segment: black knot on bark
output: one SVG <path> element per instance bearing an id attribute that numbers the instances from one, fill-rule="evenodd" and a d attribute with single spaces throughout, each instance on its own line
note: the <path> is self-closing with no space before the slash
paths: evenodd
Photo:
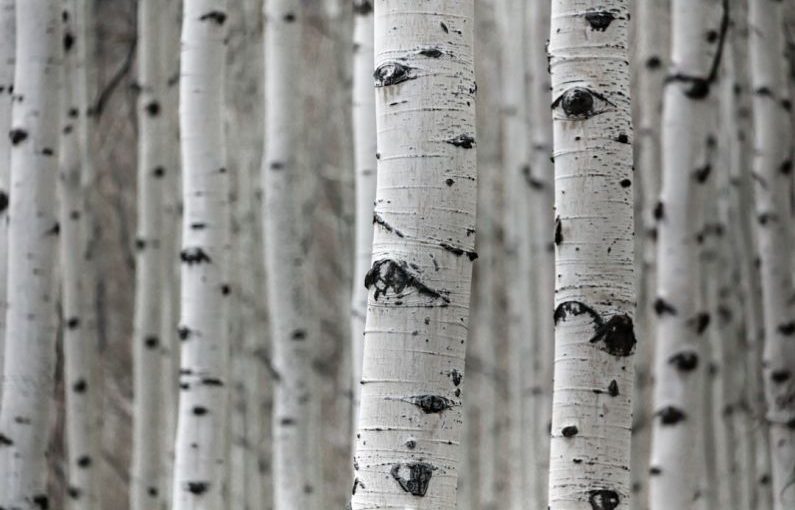
<path id="1" fill-rule="evenodd" d="M 159 339 L 155 336 L 149 336 L 145 338 L 145 346 L 149 349 L 154 349 L 158 347 L 159 343 Z"/>
<path id="2" fill-rule="evenodd" d="M 67 490 L 67 492 L 69 496 L 72 500 L 79 500 L 82 494 L 81 490 L 78 488 L 73 486 L 69 486 Z"/>
<path id="3" fill-rule="evenodd" d="M 601 490 L 596 490 L 590 491 L 589 502 L 593 510 L 613 510 L 619 506 L 620 498 L 616 491 L 603 489 Z"/>
<path id="4" fill-rule="evenodd" d="M 82 468 L 84 468 L 88 467 L 92 464 L 92 460 L 90 456 L 85 455 L 80 457 L 77 460 L 77 465 Z"/>
<path id="5" fill-rule="evenodd" d="M 677 315 L 677 309 L 660 297 L 658 297 L 654 303 L 654 307 L 655 313 L 659 316 L 663 316 L 667 314 L 672 315 Z"/>
<path id="6" fill-rule="evenodd" d="M 453 369 L 451 372 L 452 381 L 456 387 L 460 385 L 462 381 L 463 376 L 462 375 L 457 369 Z"/>
<path id="7" fill-rule="evenodd" d="M 562 223 L 559 215 L 555 220 L 554 243 L 554 244 L 559 246 L 563 241 L 562 227 Z"/>
<path id="8" fill-rule="evenodd" d="M 454 146 L 466 149 L 472 149 L 475 145 L 475 140 L 473 136 L 466 134 L 461 134 L 445 142 Z"/>
<path id="9" fill-rule="evenodd" d="M 211 259 L 203 249 L 199 247 L 194 248 L 187 248 L 183 250 L 180 255 L 181 261 L 189 265 L 205 263 L 210 263 L 213 261 Z"/>
<path id="10" fill-rule="evenodd" d="M 186 490 L 191 493 L 195 495 L 199 495 L 203 494 L 208 490 L 209 486 L 209 482 L 186 482 Z"/>
<path id="11" fill-rule="evenodd" d="M 778 326 L 778 331 L 783 335 L 788 336 L 792 336 L 795 332 L 795 322 L 790 322 L 788 323 L 782 324 Z"/>
<path id="12" fill-rule="evenodd" d="M 0 191 L 0 213 L 1 213 L 7 210 L 9 203 L 9 198 L 8 194 L 4 191 Z"/>
<path id="13" fill-rule="evenodd" d="M 590 339 L 591 344 L 603 341 L 603 350 L 614 356 L 620 357 L 624 357 L 632 355 L 637 341 L 634 332 L 634 326 L 632 318 L 626 314 L 618 314 L 610 318 L 608 322 L 597 328 L 595 336 Z"/>
<path id="14" fill-rule="evenodd" d="M 1 433 L 0 434 L 0 447 L 4 447 L 11 446 L 14 444 L 12 440 L 6 436 Z"/>
<path id="15" fill-rule="evenodd" d="M 688 372 L 697 368 L 699 361 L 699 355 L 695 352 L 680 352 L 670 357 L 668 362 L 675 366 L 676 369 L 683 372 Z"/>
<path id="16" fill-rule="evenodd" d="M 426 414 L 437 414 L 451 408 L 455 405 L 453 401 L 444 397 L 436 395 L 420 395 L 410 397 L 406 400 L 410 403 L 417 406 Z"/>
<path id="17" fill-rule="evenodd" d="M 391 476 L 395 479 L 404 491 L 418 497 L 425 497 L 435 468 L 431 465 L 423 462 L 416 463 L 398 464 L 393 465 L 390 471 Z"/>
<path id="18" fill-rule="evenodd" d="M 564 437 L 569 438 L 573 437 L 577 435 L 579 431 L 577 427 L 575 426 L 566 426 L 561 429 L 561 433 Z"/>
<path id="19" fill-rule="evenodd" d="M 608 387 L 608 393 L 611 397 L 615 397 L 619 395 L 619 390 L 618 385 L 616 380 L 612 380 Z"/>
<path id="20" fill-rule="evenodd" d="M 83 379 L 78 379 L 72 386 L 73 391 L 76 393 L 84 393 L 87 388 L 87 384 L 85 380 Z"/>
<path id="21" fill-rule="evenodd" d="M 66 323 L 67 329 L 73 330 L 78 328 L 80 324 L 80 319 L 77 317 L 70 317 L 67 321 Z"/>
<path id="22" fill-rule="evenodd" d="M 32 500 L 34 504 L 38 509 L 43 510 L 49 510 L 49 501 L 47 495 L 39 495 L 33 496 Z"/>
<path id="23" fill-rule="evenodd" d="M 151 116 L 157 116 L 160 112 L 161 108 L 158 102 L 156 101 L 152 101 L 146 105 L 146 112 Z"/>
<path id="24" fill-rule="evenodd" d="M 211 11 L 199 17 L 199 21 L 212 21 L 219 25 L 223 25 L 225 23 L 227 16 L 224 12 L 220 11 Z"/>
<path id="25" fill-rule="evenodd" d="M 595 102 L 593 93 L 585 88 L 576 87 L 567 91 L 560 97 L 558 101 L 566 115 L 571 118 L 587 118 L 593 115 Z"/>
<path id="26" fill-rule="evenodd" d="M 417 78 L 412 67 L 410 67 L 398 62 L 388 62 L 379 66 L 374 73 L 375 87 L 385 87 L 394 85 Z"/>
<path id="27" fill-rule="evenodd" d="M 431 58 L 439 58 L 445 54 L 437 48 L 426 48 L 417 52 L 421 55 Z"/>
<path id="28" fill-rule="evenodd" d="M 589 12 L 584 15 L 592 30 L 605 32 L 615 18 L 613 14 L 607 11 L 599 11 L 595 12 Z"/>
<path id="29" fill-rule="evenodd" d="M 700 312 L 694 317 L 689 321 L 690 326 L 694 329 L 697 335 L 700 335 L 704 333 L 708 327 L 711 321 L 710 313 L 704 312 Z"/>
<path id="30" fill-rule="evenodd" d="M 68 52 L 74 46 L 75 40 L 75 35 L 70 32 L 66 32 L 63 36 L 63 46 L 65 51 Z"/>
<path id="31" fill-rule="evenodd" d="M 9 132 L 9 136 L 11 143 L 15 146 L 24 141 L 28 138 L 28 134 L 25 130 L 16 128 L 18 129 L 13 129 Z"/>
<path id="32" fill-rule="evenodd" d="M 790 371 L 785 369 L 780 370 L 776 370 L 771 373 L 771 380 L 775 383 L 780 384 L 785 382 L 790 379 L 791 375 Z"/>
<path id="33" fill-rule="evenodd" d="M 668 406 L 663 408 L 656 413 L 660 418 L 662 425 L 674 425 L 686 419 L 685 413 L 681 410 L 672 406 Z"/>

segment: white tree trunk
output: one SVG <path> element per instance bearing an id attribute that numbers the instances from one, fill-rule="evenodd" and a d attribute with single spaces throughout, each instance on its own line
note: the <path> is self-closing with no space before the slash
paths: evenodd
<path id="1" fill-rule="evenodd" d="M 475 83 L 473 55 L 474 7 L 473 0 L 432 0 L 414 7 L 400 0 L 386 0 L 375 4 L 375 75 L 379 157 L 373 263 L 365 281 L 370 291 L 365 334 L 361 408 L 359 416 L 352 506 L 353 510 L 379 509 L 449 510 L 455 508 L 463 413 L 461 404 L 472 263 L 474 259 L 476 182 L 475 139 Z"/>
<path id="2" fill-rule="evenodd" d="M 374 218 L 373 213 L 376 190 L 376 134 L 375 95 L 373 89 L 374 49 L 373 1 L 369 0 L 354 0 L 354 31 L 353 118 L 356 177 L 356 226 L 354 284 L 352 296 L 351 316 L 353 383 L 353 424 L 358 417 L 365 320 L 366 316 L 368 293 L 363 281 L 371 265 L 371 260 Z"/>
<path id="3" fill-rule="evenodd" d="M 63 8 L 64 32 L 64 86 L 62 90 L 62 125 L 59 156 L 60 172 L 60 199 L 62 302 L 64 361 L 64 373 L 66 392 L 66 431 L 68 458 L 68 499 L 70 508 L 87 510 L 99 508 L 100 503 L 97 480 L 98 461 L 100 457 L 100 443 L 97 419 L 99 400 L 97 369 L 97 345 L 91 303 L 83 299 L 83 292 L 89 293 L 94 280 L 87 276 L 91 275 L 87 228 L 92 225 L 83 185 L 86 173 L 91 173 L 87 141 L 88 108 L 86 86 L 87 3 L 67 0 Z"/>
<path id="4" fill-rule="evenodd" d="M 47 441 L 55 362 L 54 293 L 53 270 L 59 232 L 56 203 L 57 163 L 62 44 L 60 3 L 53 0 L 30 0 L 16 4 L 17 44 L 12 127 L 10 131 L 11 149 L 11 177 L 8 246 L 13 248 L 8 255 L 8 300 L 4 370 L 5 384 L 0 415 L 0 507 L 27 509 L 47 507 Z"/>
<path id="5" fill-rule="evenodd" d="M 3 0 L 0 4 L 0 396 L 4 385 L 3 369 L 6 311 L 6 295 L 8 248 L 7 242 L 8 230 L 8 218 L 7 214 L 9 202 L 11 154 L 11 138 L 3 134 L 10 132 L 12 122 L 12 105 L 16 41 L 14 0 Z"/>
<path id="6" fill-rule="evenodd" d="M 182 235 L 181 305 L 179 335 L 181 342 L 180 394 L 173 487 L 173 509 L 177 510 L 222 508 L 227 451 L 226 444 L 228 364 L 228 338 L 227 303 L 231 290 L 227 280 L 228 236 L 230 218 L 229 207 L 229 189 L 223 119 L 225 62 L 226 58 L 226 1 L 186 0 L 184 4 L 180 77 L 180 128 L 182 143 L 184 213 Z"/>
<path id="7" fill-rule="evenodd" d="M 549 509 L 629 509 L 630 487 L 629 467 L 630 455 L 631 399 L 633 392 L 633 356 L 636 343 L 632 316 L 635 304 L 632 169 L 632 131 L 629 92 L 628 37 L 629 13 L 627 0 L 600 1 L 562 0 L 553 3 L 549 46 L 552 81 L 556 199 L 555 242 L 556 246 L 555 351 Z"/>
<path id="8" fill-rule="evenodd" d="M 140 129 L 138 153 L 138 216 L 136 242 L 136 277 L 133 345 L 134 415 L 130 502 L 132 510 L 144 510 L 163 507 L 168 490 L 162 484 L 163 457 L 161 450 L 167 447 L 169 438 L 166 433 L 161 354 L 161 338 L 163 271 L 162 247 L 163 201 L 167 160 L 165 156 L 165 125 L 163 111 L 163 94 L 165 89 L 164 64 L 161 50 L 164 40 L 160 22 L 165 5 L 163 0 L 144 0 L 138 3 L 139 48 L 138 79 L 140 94 L 138 101 L 138 114 Z"/>
<path id="9" fill-rule="evenodd" d="M 795 484 L 792 479 L 795 468 L 795 341 L 795 311 L 792 301 L 793 289 L 790 244 L 791 227 L 789 194 L 792 169 L 789 116 L 783 100 L 789 100 L 783 55 L 782 10 L 780 3 L 763 0 L 749 0 L 750 58 L 753 99 L 755 196 L 764 315 L 765 342 L 762 362 L 770 433 L 773 503 L 774 510 L 783 510 L 795 506 Z"/>

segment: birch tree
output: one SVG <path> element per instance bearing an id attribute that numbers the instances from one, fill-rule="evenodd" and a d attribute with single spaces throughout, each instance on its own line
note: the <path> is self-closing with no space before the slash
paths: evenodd
<path id="1" fill-rule="evenodd" d="M 762 362 L 770 436 L 770 453 L 772 473 L 773 509 L 783 510 L 795 504 L 795 484 L 793 478 L 795 467 L 795 380 L 792 372 L 795 365 L 795 344 L 791 338 L 795 333 L 795 313 L 792 302 L 793 287 L 790 242 L 789 200 L 792 159 L 791 133 L 788 110 L 791 103 L 786 84 L 785 67 L 782 60 L 783 51 L 782 8 L 780 3 L 761 0 L 749 0 L 749 33 L 751 76 L 753 96 L 754 152 L 753 164 L 755 199 L 764 313 L 763 317 L 765 336 Z"/>
<path id="2" fill-rule="evenodd" d="M 180 128 L 182 143 L 184 213 L 182 231 L 181 305 L 179 335 L 181 342 L 180 394 L 173 487 L 173 508 L 177 510 L 222 508 L 227 449 L 226 438 L 228 337 L 227 303 L 231 290 L 227 280 L 228 236 L 230 218 L 223 117 L 226 46 L 226 2 L 209 0 L 184 0 L 180 76 Z"/>
<path id="3" fill-rule="evenodd" d="M 697 440 L 704 368 L 699 338 L 709 324 L 710 316 L 700 311 L 697 258 L 699 203 L 696 187 L 707 182 L 712 166 L 701 157 L 709 145 L 710 99 L 718 71 L 728 23 L 728 10 L 720 0 L 697 2 L 672 0 L 672 29 L 671 67 L 665 89 L 662 131 L 662 184 L 661 197 L 654 210 L 658 234 L 658 293 L 654 303 L 657 324 L 654 370 L 654 415 L 650 475 L 650 507 L 654 510 L 673 507 L 685 508 L 698 498 L 697 485 L 700 481 L 698 462 L 701 444 Z"/>
<path id="4" fill-rule="evenodd" d="M 549 494 L 551 509 L 624 509 L 629 507 L 630 485 L 629 473 L 633 356 L 636 342 L 633 324 L 634 296 L 634 230 L 632 188 L 632 138 L 627 51 L 629 2 L 622 0 L 606 2 L 563 0 L 553 3 L 549 49 L 552 80 L 556 217 L 555 356 Z"/>
<path id="5" fill-rule="evenodd" d="M 375 82 L 379 156 L 372 266 L 364 282 L 370 291 L 365 336 L 361 408 L 358 422 L 352 507 L 356 510 L 404 508 L 446 510 L 455 508 L 462 419 L 461 403 L 472 262 L 478 257 L 474 251 L 476 183 L 475 143 L 475 83 L 473 55 L 474 1 L 426 1 L 420 6 L 396 0 L 386 0 L 375 4 Z"/>
<path id="6" fill-rule="evenodd" d="M 165 155 L 165 127 L 162 109 L 165 82 L 161 48 L 164 43 L 160 22 L 165 5 L 162 0 L 144 0 L 138 3 L 139 50 L 138 79 L 140 90 L 138 101 L 138 116 L 140 128 L 138 152 L 138 216 L 136 241 L 136 276 L 133 344 L 134 382 L 134 420 L 130 503 L 133 510 L 142 510 L 163 506 L 168 492 L 162 484 L 162 449 L 166 447 L 168 437 L 165 433 L 161 348 L 162 292 L 163 279 L 162 234 L 164 179 L 167 163 Z"/>
<path id="7" fill-rule="evenodd" d="M 8 250 L 7 246 L 8 226 L 7 216 L 9 201 L 11 150 L 11 141 L 9 137 L 2 135 L 10 131 L 11 127 L 15 53 L 16 42 L 14 0 L 4 0 L 0 5 L 0 395 L 2 395 L 4 378 L 3 373 L 6 309 L 6 294 Z"/>
<path id="8" fill-rule="evenodd" d="M 62 49 L 60 3 L 53 0 L 30 0 L 16 4 L 17 39 L 12 121 L 9 135 L 11 143 L 11 175 L 8 242 L 8 291 L 4 369 L 5 385 L 0 408 L 0 507 L 22 509 L 47 508 L 47 437 L 54 382 L 55 343 L 53 270 L 59 230 L 56 204 L 57 160 Z"/>

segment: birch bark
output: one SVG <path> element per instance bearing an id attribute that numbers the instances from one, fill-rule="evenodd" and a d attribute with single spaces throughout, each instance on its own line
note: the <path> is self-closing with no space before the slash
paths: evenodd
<path id="1" fill-rule="evenodd" d="M 227 452 L 226 438 L 228 382 L 228 338 L 227 304 L 231 291 L 226 279 L 230 222 L 229 189 L 223 119 L 225 62 L 226 58 L 226 1 L 186 0 L 184 4 L 180 72 L 180 129 L 182 144 L 184 212 L 182 230 L 180 313 L 179 337 L 181 341 L 180 390 L 173 486 L 173 508 L 177 510 L 222 508 Z"/>
<path id="2" fill-rule="evenodd" d="M 46 456 L 49 420 L 54 378 L 55 345 L 53 277 L 58 229 L 56 198 L 59 107 L 62 55 L 60 3 L 53 0 L 30 0 L 16 4 L 17 44 L 12 127 L 9 134 L 11 143 L 11 175 L 8 246 L 14 248 L 8 252 L 8 299 L 4 368 L 5 385 L 0 414 L 0 506 L 28 510 L 48 505 Z"/>
<path id="3" fill-rule="evenodd" d="M 8 248 L 7 242 L 8 232 L 8 219 L 7 215 L 9 202 L 11 153 L 11 142 L 10 137 L 1 135 L 10 131 L 12 123 L 12 105 L 16 41 L 14 0 L 3 0 L 0 4 L 0 396 L 4 385 L 3 368 L 5 333 L 6 309 L 7 299 L 6 295 Z"/>
<path id="4" fill-rule="evenodd" d="M 630 490 L 629 470 L 633 357 L 636 342 L 632 317 L 634 306 L 634 229 L 632 187 L 632 132 L 629 90 L 628 36 L 629 4 L 626 0 L 602 1 L 561 0 L 552 4 L 550 44 L 554 136 L 556 225 L 555 352 L 549 491 L 549 509 L 628 509 Z"/>
<path id="5" fill-rule="evenodd" d="M 782 8 L 779 2 L 760 0 L 749 0 L 749 33 L 751 78 L 753 95 L 754 151 L 753 169 L 755 180 L 754 185 L 764 312 L 765 337 L 762 363 L 770 434 L 770 452 L 772 473 L 773 509 L 783 510 L 795 504 L 795 484 L 792 477 L 795 470 L 795 380 L 792 372 L 795 365 L 795 344 L 791 338 L 795 333 L 795 313 L 792 302 L 793 287 L 790 246 L 789 196 L 792 167 L 792 152 L 788 142 L 791 131 L 787 109 L 790 104 L 783 57 Z"/>
<path id="6" fill-rule="evenodd" d="M 162 242 L 164 178 L 166 172 L 163 105 L 164 75 L 161 47 L 164 43 L 160 26 L 164 5 L 163 0 L 142 0 L 138 5 L 139 48 L 138 79 L 140 90 L 138 101 L 138 115 L 140 130 L 138 153 L 138 216 L 136 242 L 136 276 L 133 345 L 134 399 L 133 442 L 130 502 L 133 510 L 147 510 L 165 505 L 167 492 L 162 483 L 162 449 L 167 448 L 162 391 L 161 335 L 163 274 Z"/>
<path id="7" fill-rule="evenodd" d="M 373 263 L 365 281 L 370 291 L 365 336 L 361 408 L 359 414 L 352 509 L 382 509 L 449 510 L 455 508 L 462 420 L 461 402 L 471 274 L 474 259 L 476 182 L 475 145 L 475 81 L 473 56 L 474 6 L 473 0 L 432 0 L 415 6 L 399 0 L 386 0 L 375 4 L 375 79 L 379 154 Z"/>

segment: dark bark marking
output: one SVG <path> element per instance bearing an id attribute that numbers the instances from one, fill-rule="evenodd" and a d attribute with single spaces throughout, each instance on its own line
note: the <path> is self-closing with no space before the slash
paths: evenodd
<path id="1" fill-rule="evenodd" d="M 412 450 L 416 448 L 416 440 L 412 439 L 410 439 L 405 442 L 405 446 L 410 450 Z"/>
<path id="2" fill-rule="evenodd" d="M 80 319 L 77 317 L 70 317 L 66 322 L 67 329 L 73 330 L 78 328 L 80 324 Z"/>
<path id="3" fill-rule="evenodd" d="M 594 12 L 589 12 L 584 15 L 592 30 L 604 32 L 616 17 L 611 13 L 607 11 L 598 11 Z"/>
<path id="4" fill-rule="evenodd" d="M 655 414 L 660 417 L 662 425 L 674 425 L 686 419 L 686 414 L 681 410 L 677 408 L 672 406 L 668 406 L 660 410 Z"/>
<path id="5" fill-rule="evenodd" d="M 56 236 L 60 234 L 60 226 L 59 222 L 57 222 L 45 233 L 48 235 Z"/>
<path id="6" fill-rule="evenodd" d="M 616 380 L 612 380 L 608 387 L 608 393 L 611 397 L 615 397 L 619 395 L 619 390 L 618 385 Z"/>
<path id="7" fill-rule="evenodd" d="M 356 494 L 357 489 L 360 484 L 364 490 L 364 488 L 365 488 L 358 478 L 355 478 L 354 480 L 352 489 L 351 494 L 354 495 Z"/>
<path id="8" fill-rule="evenodd" d="M 90 456 L 85 455 L 80 457 L 77 460 L 77 465 L 81 468 L 85 468 L 89 467 L 92 463 L 92 460 Z"/>
<path id="9" fill-rule="evenodd" d="M 280 170 L 284 169 L 287 165 L 283 162 L 279 161 L 273 161 L 269 164 L 269 168 L 272 170 Z"/>
<path id="10" fill-rule="evenodd" d="M 291 334 L 290 338 L 294 341 L 301 341 L 306 339 L 307 335 L 307 334 L 306 330 L 300 329 L 295 329 Z"/>
<path id="11" fill-rule="evenodd" d="M 627 188 L 631 186 L 631 184 L 632 184 L 630 179 L 624 179 L 620 181 L 620 184 L 622 188 Z"/>
<path id="12" fill-rule="evenodd" d="M 4 191 L 0 191 L 0 213 L 1 213 L 7 210 L 9 203 L 9 198 L 8 194 Z"/>
<path id="13" fill-rule="evenodd" d="M 22 129 L 17 128 L 13 129 L 9 132 L 9 137 L 13 146 L 15 146 L 24 141 L 28 138 L 28 132 Z"/>
<path id="14" fill-rule="evenodd" d="M 457 369 L 453 369 L 451 372 L 451 376 L 454 384 L 456 387 L 460 385 L 462 381 L 463 376 L 462 375 Z"/>
<path id="15" fill-rule="evenodd" d="M 563 242 L 562 227 L 562 223 L 559 215 L 555 220 L 555 224 L 554 243 L 559 246 Z"/>
<path id="16" fill-rule="evenodd" d="M 47 156 L 52 156 L 54 155 L 54 151 L 52 148 L 46 147 L 42 149 L 42 155 Z"/>
<path id="17" fill-rule="evenodd" d="M 792 168 L 793 164 L 792 160 L 788 159 L 781 164 L 780 169 L 781 174 L 786 175 L 790 175 L 792 171 Z"/>
<path id="18" fill-rule="evenodd" d="M 594 106 L 595 102 L 594 93 L 587 89 L 580 87 L 576 87 L 566 91 L 557 99 L 552 104 L 553 109 L 560 105 L 567 117 L 574 119 L 586 119 L 592 116 L 594 112 Z"/>
<path id="19" fill-rule="evenodd" d="M 663 219 L 664 217 L 664 205 L 662 201 L 659 201 L 655 206 L 653 213 L 655 220 L 659 221 Z"/>
<path id="20" fill-rule="evenodd" d="M 431 58 L 439 58 L 445 54 L 437 48 L 426 48 L 417 52 L 421 55 Z"/>
<path id="21" fill-rule="evenodd" d="M 386 295 L 390 288 L 394 293 L 398 295 L 404 292 L 407 288 L 412 287 L 421 295 L 435 299 L 439 299 L 446 303 L 450 303 L 450 299 L 439 291 L 430 288 L 419 280 L 419 276 L 410 269 L 405 261 L 398 262 L 390 259 L 382 259 L 374 262 L 372 267 L 365 277 L 365 288 L 375 287 L 374 299 L 377 301 L 380 295 Z"/>
<path id="22" fill-rule="evenodd" d="M 670 364 L 674 365 L 677 370 L 683 372 L 689 372 L 697 368 L 699 361 L 699 355 L 695 352 L 680 352 L 670 357 L 668 361 Z"/>
<path id="23" fill-rule="evenodd" d="M 189 338 L 191 334 L 191 330 L 188 327 L 184 326 L 179 326 L 177 332 L 178 332 L 178 336 L 180 340 L 185 341 Z"/>
<path id="24" fill-rule="evenodd" d="M 193 230 L 202 230 L 206 228 L 208 224 L 204 223 L 192 223 L 189 227 Z"/>
<path id="25" fill-rule="evenodd" d="M 208 409 L 202 406 L 196 406 L 192 408 L 192 413 L 197 416 L 203 416 L 209 413 Z"/>
<path id="26" fill-rule="evenodd" d="M 205 377 L 206 378 L 202 378 L 201 382 L 203 385 L 221 387 L 224 386 L 224 382 L 217 378 Z"/>
<path id="27" fill-rule="evenodd" d="M 154 168 L 153 172 L 153 176 L 156 178 L 161 178 L 165 175 L 165 171 L 164 167 L 160 166 Z"/>
<path id="28" fill-rule="evenodd" d="M 381 65 L 374 71 L 375 87 L 380 88 L 394 85 L 417 78 L 413 68 L 397 62 L 389 62 Z"/>
<path id="29" fill-rule="evenodd" d="M 456 404 L 451 400 L 441 396 L 435 395 L 420 395 L 418 396 L 408 397 L 405 401 L 417 406 L 426 414 L 437 414 L 453 407 Z"/>
<path id="30" fill-rule="evenodd" d="M 197 247 L 195 248 L 187 248 L 183 250 L 180 255 L 182 262 L 189 265 L 205 263 L 212 263 L 211 259 L 202 248 Z"/>
<path id="31" fill-rule="evenodd" d="M 575 426 L 566 426 L 561 429 L 561 433 L 565 438 L 569 438 L 573 437 L 577 435 L 579 431 L 577 427 Z"/>
<path id="32" fill-rule="evenodd" d="M 210 484 L 207 482 L 195 481 L 197 482 L 187 482 L 186 487 L 187 491 L 195 495 L 200 495 L 204 493 L 208 490 Z"/>
<path id="33" fill-rule="evenodd" d="M 775 383 L 780 384 L 785 382 L 789 380 L 791 376 L 791 372 L 785 368 L 780 370 L 776 370 L 771 373 L 771 380 Z"/>
<path id="34" fill-rule="evenodd" d="M 662 473 L 662 469 L 661 468 L 656 466 L 652 466 L 651 468 L 650 466 L 649 473 L 650 475 L 654 476 L 658 475 Z"/>
<path id="35" fill-rule="evenodd" d="M 451 186 L 453 185 L 455 181 L 453 179 L 449 178 L 445 180 L 445 184 L 450 187 Z"/>
<path id="36" fill-rule="evenodd" d="M 656 56 L 652 56 L 647 59 L 646 64 L 647 69 L 658 69 L 662 64 L 660 57 Z"/>
<path id="37" fill-rule="evenodd" d="M 67 490 L 69 497 L 73 500 L 79 500 L 81 496 L 82 492 L 79 488 L 73 486 L 69 486 Z"/>
<path id="38" fill-rule="evenodd" d="M 0 434 L 0 447 L 12 446 L 14 444 L 12 440 L 6 436 L 1 433 Z"/>
<path id="39" fill-rule="evenodd" d="M 637 341 L 634 332 L 634 326 L 632 318 L 626 314 L 617 314 L 610 318 L 607 323 L 599 326 L 596 330 L 596 334 L 590 340 L 591 343 L 596 343 L 604 339 L 604 346 L 603 350 L 614 356 L 620 357 L 624 357 L 632 355 Z"/>
<path id="40" fill-rule="evenodd" d="M 415 496 L 422 497 L 426 495 L 434 469 L 432 465 L 422 462 L 417 463 L 397 464 L 393 465 L 390 472 L 391 476 L 395 479 L 403 490 Z M 403 477 L 400 472 L 403 467 L 409 470 L 409 475 L 408 479 Z"/>
<path id="41" fill-rule="evenodd" d="M 630 144 L 629 139 L 627 135 L 623 133 L 620 133 L 616 139 L 617 142 L 619 143 L 626 144 Z"/>
<path id="42" fill-rule="evenodd" d="M 74 45 L 76 39 L 73 33 L 66 31 L 63 36 L 63 45 L 65 52 L 69 52 Z"/>
<path id="43" fill-rule="evenodd" d="M 87 382 L 83 379 L 78 379 L 72 386 L 72 390 L 76 393 L 84 393 L 87 388 Z"/>
<path id="44" fill-rule="evenodd" d="M 788 336 L 792 336 L 795 332 L 795 322 L 790 322 L 788 323 L 782 324 L 778 326 L 778 331 L 783 335 Z"/>
<path id="45" fill-rule="evenodd" d="M 654 301 L 654 310 L 658 316 L 663 316 L 666 314 L 673 315 L 677 315 L 677 311 L 675 307 L 666 302 L 663 298 L 659 297 Z"/>
<path id="46" fill-rule="evenodd" d="M 711 317 L 709 313 L 704 312 L 700 312 L 694 317 L 688 321 L 689 325 L 694 329 L 697 335 L 700 335 L 704 333 L 708 327 L 711 321 Z"/>
<path id="47" fill-rule="evenodd" d="M 146 105 L 146 110 L 148 114 L 149 115 L 153 117 L 159 115 L 161 109 L 160 104 L 156 101 L 152 101 Z"/>
<path id="48" fill-rule="evenodd" d="M 296 21 L 296 16 L 294 13 L 290 12 L 291 13 L 287 13 L 283 16 L 283 20 L 287 23 L 292 23 Z"/>
<path id="49" fill-rule="evenodd" d="M 78 109 L 73 107 L 74 108 L 70 108 L 68 112 L 68 117 L 71 118 L 77 118 L 79 114 L 79 113 Z"/>
<path id="50" fill-rule="evenodd" d="M 447 26 L 444 22 L 440 22 L 440 25 L 442 29 L 445 33 L 449 33 L 449 30 Z"/>
<path id="51" fill-rule="evenodd" d="M 446 243 L 440 243 L 440 246 L 447 251 L 452 252 L 455 256 L 459 257 L 463 255 L 466 255 L 470 261 L 474 261 L 478 258 L 478 254 L 474 251 L 466 251 L 460 248 L 451 245 Z"/>
<path id="52" fill-rule="evenodd" d="M 378 225 L 385 229 L 386 231 L 391 232 L 401 238 L 404 238 L 404 234 L 399 230 L 393 227 L 382 218 L 378 213 L 374 213 L 373 219 L 373 223 Z"/>
<path id="53" fill-rule="evenodd" d="M 462 134 L 450 139 L 445 141 L 445 142 L 454 146 L 466 149 L 472 149 L 476 145 L 475 140 L 471 135 L 466 134 Z"/>
<path id="54" fill-rule="evenodd" d="M 612 490 L 603 489 L 601 490 L 596 490 L 590 491 L 589 502 L 593 510 L 614 510 L 620 505 L 620 498 L 618 493 Z"/>
<path id="55" fill-rule="evenodd" d="M 227 16 L 225 12 L 219 11 L 211 11 L 199 17 L 199 21 L 212 21 L 219 25 L 219 26 L 224 24 L 226 20 Z"/>
<path id="56" fill-rule="evenodd" d="M 159 339 L 155 336 L 148 336 L 150 337 L 146 337 L 144 342 L 146 347 L 149 349 L 154 349 L 158 347 L 159 343 Z"/>
<path id="57" fill-rule="evenodd" d="M 697 183 L 702 184 L 706 182 L 710 175 L 712 170 L 711 164 L 708 163 L 702 167 L 698 168 L 693 172 L 693 176 Z"/>
<path id="58" fill-rule="evenodd" d="M 222 284 L 221 289 L 221 291 L 222 295 L 226 296 L 230 294 L 231 292 L 231 288 L 229 284 Z"/>
<path id="59" fill-rule="evenodd" d="M 584 314 L 588 314 L 593 322 L 594 333 L 598 335 L 604 323 L 602 318 L 598 313 L 588 306 L 578 301 L 567 301 L 560 304 L 556 309 L 553 316 L 555 325 L 557 325 L 559 321 L 566 321 L 570 315 L 575 317 Z"/>
<path id="60" fill-rule="evenodd" d="M 354 2 L 353 8 L 354 14 L 361 15 L 367 15 L 373 12 L 373 6 L 371 0 L 359 0 Z"/>

